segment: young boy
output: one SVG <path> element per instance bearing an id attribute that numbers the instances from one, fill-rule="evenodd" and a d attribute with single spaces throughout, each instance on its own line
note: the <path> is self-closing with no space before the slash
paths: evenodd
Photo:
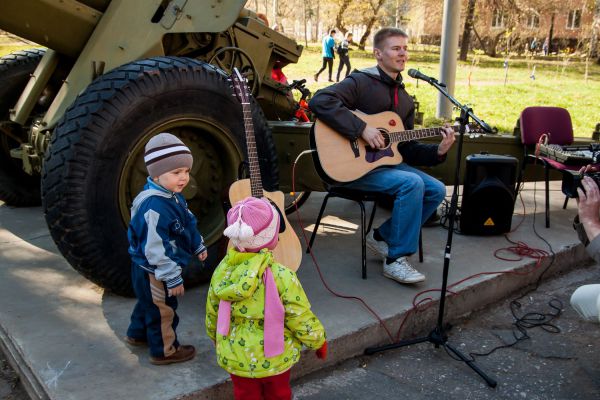
<path id="1" fill-rule="evenodd" d="M 206 307 L 206 328 L 208 336 L 215 342 L 218 364 L 232 375 L 235 400 L 257 399 L 286 400 L 291 399 L 290 368 L 300 359 L 300 351 L 303 345 L 317 351 L 317 357 L 326 358 L 327 345 L 323 326 L 310 309 L 310 304 L 295 272 L 273 261 L 271 250 L 278 246 L 279 214 L 267 200 L 248 197 L 235 205 L 227 214 L 228 227 L 224 232 L 234 245 L 216 269 L 211 280 Z"/>
<path id="2" fill-rule="evenodd" d="M 202 238 L 196 227 L 196 218 L 189 210 L 181 193 L 188 183 L 193 160 L 191 152 L 185 144 L 175 136 L 168 133 L 161 133 L 151 139 L 146 145 L 144 159 L 149 175 L 146 185 L 134 200 L 131 210 L 131 220 L 128 231 L 129 250 L 132 260 L 132 280 L 135 294 L 138 300 L 133 311 L 125 340 L 130 345 L 148 345 L 150 349 L 150 363 L 160 365 L 182 362 L 192 359 L 196 352 L 193 345 L 180 345 L 175 331 L 179 321 L 176 310 L 178 304 L 176 297 L 184 294 L 184 283 L 182 277 L 182 268 L 188 264 L 192 256 L 196 256 L 203 262 L 207 256 L 207 251 Z"/>

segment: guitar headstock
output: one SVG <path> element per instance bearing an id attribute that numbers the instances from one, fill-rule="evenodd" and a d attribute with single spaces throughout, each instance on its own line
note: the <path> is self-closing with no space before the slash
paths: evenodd
<path id="1" fill-rule="evenodd" d="M 242 104 L 250 104 L 250 92 L 248 88 L 247 80 L 240 72 L 237 68 L 234 68 L 231 75 L 231 79 L 233 90 L 235 95 Z"/>

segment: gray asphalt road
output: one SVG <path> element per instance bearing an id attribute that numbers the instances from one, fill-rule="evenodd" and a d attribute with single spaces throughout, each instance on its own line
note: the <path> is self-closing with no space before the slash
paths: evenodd
<path id="1" fill-rule="evenodd" d="M 476 357 L 477 365 L 499 382 L 495 390 L 488 387 L 480 377 L 463 363 L 453 360 L 442 348 L 437 349 L 429 342 L 347 361 L 336 368 L 307 375 L 293 385 L 296 400 L 337 399 L 539 399 L 600 399 L 600 324 L 582 321 L 569 305 L 570 294 L 581 284 L 600 282 L 600 265 L 589 268 L 575 271 L 546 283 L 520 300 L 521 304 L 518 314 L 533 313 L 550 313 L 555 311 L 547 304 L 552 298 L 559 299 L 563 304 L 563 313 L 552 323 L 560 329 L 560 333 L 551 333 L 539 327 L 527 330 L 530 338 L 510 348 L 500 349 L 486 357 Z M 449 343 L 464 353 L 489 351 L 496 346 L 514 341 L 512 331 L 513 318 L 509 306 L 511 298 L 493 307 L 474 313 L 451 329 Z"/>

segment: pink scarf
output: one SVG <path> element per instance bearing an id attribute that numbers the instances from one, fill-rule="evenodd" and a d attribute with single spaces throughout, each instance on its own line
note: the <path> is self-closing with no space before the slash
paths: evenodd
<path id="1" fill-rule="evenodd" d="M 264 351 L 265 357 L 270 358 L 282 354 L 284 350 L 284 322 L 285 310 L 281 302 L 271 269 L 268 267 L 263 274 L 263 281 L 265 286 L 264 323 Z M 231 310 L 231 301 L 220 300 L 217 323 L 217 333 L 225 336 L 229 335 Z"/>

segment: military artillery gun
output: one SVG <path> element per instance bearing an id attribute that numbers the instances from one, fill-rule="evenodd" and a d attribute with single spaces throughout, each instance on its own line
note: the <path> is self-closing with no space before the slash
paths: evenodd
<path id="1" fill-rule="evenodd" d="M 253 107 L 253 118 L 264 186 L 270 191 L 278 186 L 278 160 L 274 141 L 266 119 L 292 119 L 296 106 L 288 88 L 271 79 L 272 66 L 297 62 L 303 48 L 296 42 L 267 27 L 254 13 L 244 9 L 245 0 L 211 0 L 207 1 L 167 0 L 3 0 L 0 6 L 0 28 L 46 47 L 17 52 L 0 59 L 0 199 L 11 205 L 22 206 L 42 204 L 51 234 L 61 252 L 73 267 L 95 283 L 121 294 L 131 293 L 126 231 L 131 202 L 145 182 L 146 174 L 143 162 L 143 148 L 148 139 L 159 132 L 168 131 L 178 136 L 192 149 L 195 161 L 190 183 L 184 194 L 197 217 L 214 264 L 224 222 L 222 194 L 236 178 L 245 153 L 244 128 L 240 105 L 231 94 L 227 74 L 235 67 L 246 73 L 255 99 L 261 105 Z M 210 273 L 197 264 L 187 269 L 186 282 L 192 284 L 206 280 Z"/>

